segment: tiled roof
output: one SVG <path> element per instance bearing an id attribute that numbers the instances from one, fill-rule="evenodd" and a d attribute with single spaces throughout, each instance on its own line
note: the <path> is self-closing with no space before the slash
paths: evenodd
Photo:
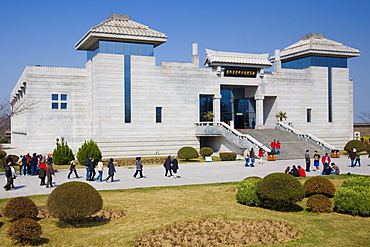
<path id="1" fill-rule="evenodd" d="M 155 46 L 157 46 L 167 41 L 167 37 L 166 34 L 156 31 L 152 29 L 145 25 L 136 22 L 131 20 L 129 15 L 121 15 L 113 14 L 108 17 L 108 19 L 102 22 L 98 25 L 91 28 L 84 36 L 81 40 L 77 42 L 75 46 L 77 50 L 87 50 L 98 40 L 124 41 L 129 42 L 152 44 Z"/>
<path id="2" fill-rule="evenodd" d="M 323 34 L 317 34 L 313 33 L 303 36 L 301 40 L 287 47 L 280 52 L 280 56 L 281 60 L 283 60 L 298 56 L 310 54 L 339 57 L 344 57 L 348 58 L 357 56 L 361 55 L 359 50 L 342 44 L 342 43 L 338 42 L 325 38 Z M 274 55 L 269 59 L 274 61 Z"/>
<path id="3" fill-rule="evenodd" d="M 208 66 L 227 65 L 232 65 L 232 64 L 240 66 L 243 65 L 250 65 L 258 67 L 261 67 L 272 66 L 268 59 L 268 53 L 264 54 L 237 53 L 233 52 L 213 51 L 215 50 L 206 49 L 206 55 L 207 55 L 205 60 L 204 65 Z"/>

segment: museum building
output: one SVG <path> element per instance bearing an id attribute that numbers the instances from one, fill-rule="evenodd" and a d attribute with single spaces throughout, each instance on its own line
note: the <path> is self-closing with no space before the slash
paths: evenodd
<path id="1" fill-rule="evenodd" d="M 27 66 L 11 93 L 11 104 L 14 109 L 25 108 L 11 118 L 12 143 L 24 152 L 50 153 L 55 147 L 56 138 L 65 141 L 76 152 L 84 141 L 92 139 L 99 145 L 104 157 L 149 156 L 175 154 L 182 146 L 192 146 L 198 149 L 203 146 L 210 146 L 216 151 L 230 151 L 241 153 L 246 147 L 261 146 L 257 140 L 241 138 L 240 129 L 275 129 L 278 121 L 275 116 L 278 111 L 287 112 L 289 126 L 302 133 L 309 133 L 340 150 L 353 136 L 353 83 L 350 78 L 346 59 L 360 55 L 360 51 L 326 38 L 321 34 L 304 35 L 301 40 L 281 50 L 276 50 L 274 55 L 229 52 L 206 49 L 204 67 L 199 65 L 198 44 L 192 44 L 192 63 L 163 62 L 157 66 L 154 48 L 165 43 L 167 36 L 144 25 L 131 20 L 130 16 L 111 14 L 108 19 L 93 27 L 75 44 L 76 49 L 87 52 L 85 68 Z"/>

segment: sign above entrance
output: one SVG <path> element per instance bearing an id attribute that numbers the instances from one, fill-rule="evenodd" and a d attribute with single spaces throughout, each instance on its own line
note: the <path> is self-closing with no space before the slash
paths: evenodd
<path id="1" fill-rule="evenodd" d="M 227 77 L 243 77 L 256 78 L 257 74 L 257 73 L 259 70 L 260 69 L 246 68 L 241 68 L 229 67 L 225 67 L 224 72 L 224 76 Z"/>

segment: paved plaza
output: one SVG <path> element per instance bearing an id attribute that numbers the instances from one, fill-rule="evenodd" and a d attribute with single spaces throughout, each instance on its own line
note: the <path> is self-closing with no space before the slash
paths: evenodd
<path id="1" fill-rule="evenodd" d="M 298 165 L 305 167 L 304 158 L 297 160 L 289 160 L 267 161 L 265 159 L 263 164 L 259 165 L 257 160 L 254 168 L 244 166 L 243 160 L 236 161 L 218 162 L 186 163 L 180 165 L 180 170 L 181 178 L 176 179 L 170 178 L 164 176 L 164 169 L 162 165 L 148 165 L 144 167 L 144 173 L 145 179 L 133 179 L 133 175 L 135 171 L 134 166 L 130 167 L 116 167 L 117 172 L 114 178 L 114 182 L 106 182 L 86 181 L 85 176 L 86 174 L 85 169 L 78 169 L 78 173 L 81 178 L 74 178 L 74 174 L 71 175 L 71 179 L 67 179 L 68 170 L 60 170 L 55 172 L 56 176 L 53 179 L 55 187 L 51 188 L 45 188 L 45 186 L 40 186 L 40 179 L 36 176 L 18 176 L 14 183 L 16 188 L 10 191 L 0 190 L 0 198 L 13 198 L 13 197 L 48 194 L 57 186 L 69 181 L 77 181 L 86 182 L 92 185 L 98 190 L 108 190 L 138 188 L 147 187 L 174 186 L 194 184 L 201 184 L 227 182 L 239 181 L 250 176 L 257 176 L 262 177 L 274 172 L 283 172 L 287 166 Z M 370 159 L 363 157 L 361 161 L 362 167 L 350 167 L 350 160 L 344 155 L 343 157 L 331 159 L 340 167 L 341 174 L 349 173 L 354 174 L 370 175 Z M 308 172 L 307 176 L 314 176 L 320 174 L 316 172 Z M 103 173 L 103 178 L 107 178 L 107 167 Z M 2 172 L 0 179 L 5 184 L 5 178 Z"/>

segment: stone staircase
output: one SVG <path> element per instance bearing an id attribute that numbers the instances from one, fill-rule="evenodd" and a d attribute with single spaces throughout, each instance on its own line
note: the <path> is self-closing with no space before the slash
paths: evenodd
<path id="1" fill-rule="evenodd" d="M 243 129 L 238 131 L 243 134 L 247 134 L 251 136 L 257 140 L 265 145 L 266 147 L 271 148 L 270 145 L 271 141 L 275 140 L 279 140 L 281 144 L 281 154 L 276 156 L 278 161 L 279 160 L 298 159 L 302 159 L 302 164 L 304 164 L 304 159 L 306 150 L 310 150 L 311 159 L 315 150 L 319 152 L 321 156 L 324 155 L 323 151 L 319 149 L 313 145 L 305 141 L 301 141 L 280 130 L 274 129 L 264 129 L 260 130 L 254 129 Z"/>

